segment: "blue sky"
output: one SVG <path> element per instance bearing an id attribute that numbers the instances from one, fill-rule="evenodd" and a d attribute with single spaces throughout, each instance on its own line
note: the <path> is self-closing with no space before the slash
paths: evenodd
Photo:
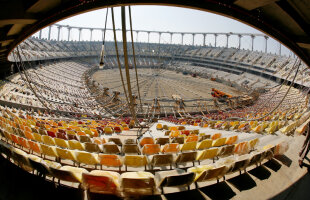
<path id="1" fill-rule="evenodd" d="M 218 15 L 202 11 L 184 8 L 161 6 L 132 6 L 133 29 L 162 31 L 179 32 L 227 32 L 250 33 L 261 33 L 261 32 L 249 26 L 232 19 Z M 59 24 L 83 27 L 103 28 L 104 25 L 106 9 L 101 9 L 72 17 L 59 22 L 57 23 Z M 275 53 L 279 53 L 279 43 L 272 39 L 268 39 L 268 52 Z M 265 47 L 265 41 L 262 37 L 255 38 L 254 46 L 254 50 L 263 51 Z M 121 28 L 121 20 L 120 7 L 114 8 L 115 12 L 116 28 Z M 250 49 L 251 45 L 251 41 L 250 37 L 243 37 L 241 44 L 242 44 L 241 48 Z M 226 46 L 226 36 L 218 36 L 217 43 L 218 46 Z M 229 47 L 238 47 L 238 37 L 230 37 Z M 82 33 L 82 40 L 89 40 L 91 31 L 85 30 Z M 102 36 L 100 31 L 93 31 L 93 40 L 100 40 Z M 184 35 L 184 44 L 192 44 L 192 35 Z M 71 33 L 70 40 L 78 40 L 78 30 L 73 30 Z M 170 40 L 168 34 L 163 34 L 161 38 L 161 43 L 168 43 Z M 195 45 L 201 45 L 203 40 L 203 36 L 195 36 Z M 214 45 L 214 36 L 208 34 L 207 39 L 207 44 Z M 143 42 L 147 41 L 147 34 L 141 33 L 139 35 L 139 41 Z M 154 34 L 150 34 L 150 42 L 158 42 L 158 35 Z M 181 35 L 174 35 L 172 43 L 180 43 L 181 39 Z M 66 40 L 68 32 L 64 29 L 61 33 L 60 38 Z M 111 10 L 109 10 L 108 22 L 107 27 L 112 28 L 111 17 Z M 53 27 L 52 36 L 53 40 L 57 38 L 57 29 Z M 113 38 L 112 32 L 107 32 L 106 40 L 112 40 Z M 290 54 L 289 50 L 282 46 L 282 53 L 289 55 Z M 47 28 L 42 33 L 42 37 L 47 37 Z M 117 38 L 121 39 L 121 34 L 118 32 Z M 129 23 L 127 23 L 127 27 L 129 27 Z M 128 15 L 128 9 L 126 11 Z"/>

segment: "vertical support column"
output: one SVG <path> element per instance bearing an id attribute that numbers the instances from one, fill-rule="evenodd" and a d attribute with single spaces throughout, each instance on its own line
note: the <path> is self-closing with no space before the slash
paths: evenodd
<path id="1" fill-rule="evenodd" d="M 57 41 L 61 40 L 60 39 L 60 34 L 61 26 L 56 27 L 58 28 L 58 32 Z"/>
<path id="2" fill-rule="evenodd" d="M 139 33 L 141 32 L 137 31 L 136 32 L 136 40 L 137 44 L 139 40 Z"/>
<path id="3" fill-rule="evenodd" d="M 79 41 L 81 41 L 81 37 L 82 31 L 81 33 L 82 29 L 83 28 L 79 28 Z"/>
<path id="4" fill-rule="evenodd" d="M 183 41 L 184 33 L 181 33 L 182 38 L 181 39 L 181 44 L 183 45 L 184 44 Z"/>
<path id="5" fill-rule="evenodd" d="M 281 46 L 282 46 L 280 42 L 279 43 L 279 54 L 281 57 Z"/>
<path id="6" fill-rule="evenodd" d="M 269 37 L 265 35 L 264 37 L 265 39 L 265 53 L 267 53 L 267 41 L 269 38 Z"/>
<path id="7" fill-rule="evenodd" d="M 206 46 L 206 40 L 207 34 L 203 34 L 203 38 L 204 36 L 203 41 L 203 46 Z"/>
<path id="8" fill-rule="evenodd" d="M 50 40 L 51 36 L 51 26 L 49 26 L 48 33 L 48 40 Z"/>
<path id="9" fill-rule="evenodd" d="M 226 34 L 226 40 L 227 38 L 226 43 L 226 48 L 228 48 L 229 40 L 230 34 Z"/>
<path id="10" fill-rule="evenodd" d="M 92 41 L 93 29 L 90 29 L 90 41 Z"/>
<path id="11" fill-rule="evenodd" d="M 216 46 L 217 42 L 217 38 L 218 34 L 214 34 L 215 40 L 215 47 L 217 47 L 217 44 Z"/>
<path id="12" fill-rule="evenodd" d="M 240 34 L 237 36 L 239 37 L 238 48 L 240 51 L 241 47 L 241 41 L 242 35 Z"/>
<path id="13" fill-rule="evenodd" d="M 173 33 L 169 33 L 170 35 L 170 44 L 172 44 L 172 39 Z"/>
<path id="14" fill-rule="evenodd" d="M 148 36 L 148 45 L 150 42 L 150 32 L 147 32 Z"/>
<path id="15" fill-rule="evenodd" d="M 69 41 L 70 40 L 71 28 L 72 27 L 68 27 L 68 36 L 67 41 Z"/>
<path id="16" fill-rule="evenodd" d="M 255 36 L 253 35 L 251 35 L 252 42 L 250 43 L 252 44 L 251 47 L 251 51 L 255 50 L 254 49 L 254 40 Z"/>
<path id="17" fill-rule="evenodd" d="M 42 39 L 42 28 L 39 32 L 39 39 Z"/>
<path id="18" fill-rule="evenodd" d="M 195 34 L 192 34 L 192 46 L 194 46 L 195 42 Z"/>
<path id="19" fill-rule="evenodd" d="M 162 32 L 159 32 L 159 43 L 158 41 L 159 45 L 161 41 L 161 36 Z"/>

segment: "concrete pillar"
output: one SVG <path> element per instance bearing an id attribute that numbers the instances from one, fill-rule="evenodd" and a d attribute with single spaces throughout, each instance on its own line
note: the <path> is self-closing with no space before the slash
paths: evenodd
<path id="1" fill-rule="evenodd" d="M 57 41 L 61 40 L 60 39 L 60 36 L 61 26 L 56 27 L 58 28 L 58 32 Z"/>
<path id="2" fill-rule="evenodd" d="M 237 36 L 239 37 L 238 48 L 240 51 L 241 47 L 241 41 L 242 35 L 240 34 Z"/>
<path id="3" fill-rule="evenodd" d="M 217 40 L 217 38 L 218 34 L 214 34 L 215 40 L 215 47 L 218 47 L 216 46 Z"/>
<path id="4" fill-rule="evenodd" d="M 195 42 L 195 34 L 192 34 L 192 46 L 194 46 Z"/>
<path id="5" fill-rule="evenodd" d="M 184 33 L 181 33 L 182 38 L 181 39 L 181 44 L 183 45 L 184 44 L 183 41 Z"/>
<path id="6" fill-rule="evenodd" d="M 50 40 L 51 36 L 51 26 L 49 26 L 48 33 L 48 40 Z"/>
<path id="7" fill-rule="evenodd" d="M 227 37 L 226 44 L 226 48 L 228 48 L 229 40 L 230 34 L 226 34 L 226 39 Z"/>
<path id="8" fill-rule="evenodd" d="M 170 44 L 172 44 L 172 39 L 173 33 L 169 33 L 170 35 Z"/>
<path id="9" fill-rule="evenodd" d="M 281 46 L 282 46 L 280 42 L 279 44 L 279 54 L 281 57 Z"/>
<path id="10" fill-rule="evenodd" d="M 79 41 L 81 41 L 81 37 L 82 31 L 81 33 L 82 29 L 83 28 L 79 28 Z"/>
<path id="11" fill-rule="evenodd" d="M 270 38 L 268 36 L 264 36 L 265 40 L 265 53 L 267 53 L 267 40 Z"/>
<path id="12" fill-rule="evenodd" d="M 253 35 L 251 35 L 252 42 L 250 43 L 252 43 L 251 47 L 251 51 L 255 50 L 254 49 L 254 42 L 255 36 Z"/>
<path id="13" fill-rule="evenodd" d="M 150 43 L 150 32 L 147 32 L 148 36 L 148 43 Z"/>
<path id="14" fill-rule="evenodd" d="M 90 41 L 92 41 L 93 29 L 90 29 Z"/>
<path id="15" fill-rule="evenodd" d="M 42 28 L 39 32 L 39 39 L 42 39 Z"/>
<path id="16" fill-rule="evenodd" d="M 206 40 L 207 34 L 203 34 L 204 39 L 203 40 L 203 46 L 206 46 Z"/>
<path id="17" fill-rule="evenodd" d="M 161 36 L 162 32 L 159 32 L 159 45 L 161 41 Z"/>
<path id="18" fill-rule="evenodd" d="M 72 27 L 68 27 L 68 36 L 67 40 L 69 41 L 70 40 L 71 28 Z"/>
<path id="19" fill-rule="evenodd" d="M 139 40 L 139 33 L 141 32 L 137 31 L 136 32 L 136 42 L 140 41 Z"/>

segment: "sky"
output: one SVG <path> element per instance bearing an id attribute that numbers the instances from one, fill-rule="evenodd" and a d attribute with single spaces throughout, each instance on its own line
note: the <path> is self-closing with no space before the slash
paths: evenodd
<path id="1" fill-rule="evenodd" d="M 167 31 L 174 32 L 222 32 L 227 33 L 231 32 L 240 33 L 261 33 L 261 32 L 247 25 L 233 19 L 207 12 L 185 8 L 162 6 L 131 6 L 133 30 Z M 107 9 L 101 9 L 82 14 L 57 22 L 58 24 L 82 27 L 104 28 L 105 18 Z M 268 41 L 268 52 L 279 54 L 279 43 L 271 38 Z M 264 51 L 265 47 L 265 39 L 262 37 L 257 37 L 254 41 L 254 50 L 260 51 Z M 114 10 L 116 28 L 121 28 L 121 16 L 120 7 L 115 7 Z M 251 49 L 251 37 L 242 37 L 241 42 L 241 48 L 246 49 Z M 231 36 L 229 39 L 229 47 L 238 47 L 238 36 Z M 217 37 L 217 46 L 226 46 L 226 36 L 222 35 Z M 78 40 L 78 29 L 72 29 L 70 37 L 70 40 Z M 82 30 L 82 40 L 90 40 L 90 30 Z M 102 31 L 93 31 L 93 40 L 101 40 L 102 36 Z M 181 35 L 174 34 L 172 39 L 172 43 L 179 44 L 181 43 Z M 198 34 L 195 38 L 195 45 L 203 45 L 203 36 Z M 170 36 L 167 34 L 163 34 L 161 37 L 161 43 L 170 43 Z M 188 34 L 184 36 L 184 44 L 192 44 L 192 35 Z M 287 48 L 282 45 L 281 48 L 281 53 L 291 57 L 293 55 Z M 214 46 L 214 35 L 208 35 L 205 43 Z M 138 40 L 140 42 L 147 42 L 147 33 L 140 33 Z M 68 34 L 67 29 L 63 29 L 60 34 L 60 39 L 67 40 Z M 159 38 L 158 34 L 150 34 L 150 42 L 158 42 Z M 109 8 L 107 27 L 112 29 L 111 12 Z M 113 35 L 112 31 L 106 31 L 106 40 L 110 41 L 113 40 Z M 57 29 L 54 25 L 52 28 L 52 39 L 57 39 Z M 42 32 L 42 37 L 47 39 L 48 31 L 46 27 Z M 129 29 L 128 14 L 128 9 L 126 9 L 127 19 L 127 29 Z M 121 40 L 121 34 L 119 31 L 117 35 L 118 40 Z M 136 35 L 134 35 L 134 41 L 136 41 Z M 37 32 L 34 36 L 38 36 Z M 129 36 L 127 40 L 131 40 Z"/>

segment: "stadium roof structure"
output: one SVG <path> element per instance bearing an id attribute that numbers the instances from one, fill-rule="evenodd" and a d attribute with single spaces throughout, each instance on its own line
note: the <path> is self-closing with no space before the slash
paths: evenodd
<path id="1" fill-rule="evenodd" d="M 194 0 L 134 0 L 125 0 L 121 1 L 115 0 L 106 1 L 98 0 L 24 0 L 0 0 L 0 72 L 6 72 L 9 68 L 10 64 L 7 58 L 10 52 L 22 41 L 40 29 L 68 17 L 92 10 L 111 6 L 132 5 L 158 5 L 175 6 L 191 8 L 212 12 L 218 14 L 238 20 L 258 29 L 273 37 L 281 42 L 293 51 L 310 67 L 310 1 L 290 0 Z"/>

